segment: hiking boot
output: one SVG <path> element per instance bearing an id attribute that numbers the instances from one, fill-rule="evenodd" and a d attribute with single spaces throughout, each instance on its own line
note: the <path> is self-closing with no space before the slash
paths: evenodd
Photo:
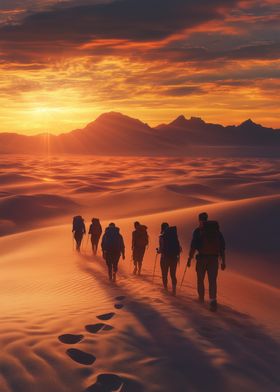
<path id="1" fill-rule="evenodd" d="M 136 275 L 137 271 L 137 267 L 134 267 L 133 274 Z"/>
<path id="2" fill-rule="evenodd" d="M 116 272 L 113 272 L 112 281 L 115 282 L 116 282 Z"/>
<path id="3" fill-rule="evenodd" d="M 138 269 L 138 274 L 140 277 L 141 273 L 141 269 Z"/>
<path id="4" fill-rule="evenodd" d="M 199 297 L 198 300 L 199 303 L 203 304 L 205 301 L 204 302 L 204 297 Z"/>
<path id="5" fill-rule="evenodd" d="M 215 300 L 211 300 L 210 303 L 210 311 L 215 312 L 217 311 L 217 301 Z"/>
<path id="6" fill-rule="evenodd" d="M 175 296 L 176 296 L 176 286 L 173 286 L 172 291 L 172 295 Z"/>

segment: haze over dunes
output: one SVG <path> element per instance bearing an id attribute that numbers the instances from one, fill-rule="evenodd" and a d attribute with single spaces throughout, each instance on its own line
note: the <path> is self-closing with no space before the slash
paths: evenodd
<path id="1" fill-rule="evenodd" d="M 59 135 L 44 134 L 35 136 L 28 136 L 9 133 L 0 133 L 0 153 L 59 153 L 76 153 L 80 154 L 87 153 L 101 155 L 157 155 L 162 154 L 167 155 L 178 154 L 183 155 L 194 153 L 194 147 L 205 147 L 204 153 L 211 153 L 211 147 L 228 147 L 237 148 L 235 152 L 242 155 L 254 155 L 254 150 L 250 151 L 250 147 L 260 147 L 255 151 L 256 155 L 279 153 L 280 143 L 280 131 L 263 127 L 248 120 L 237 126 L 230 126 L 224 127 L 220 125 L 205 123 L 202 119 L 193 117 L 188 120 L 182 115 L 169 124 L 159 125 L 155 129 L 137 119 L 131 118 L 120 113 L 111 112 L 102 115 L 82 129 L 78 129 L 71 132 Z M 195 154 L 202 155 L 201 150 L 196 150 Z M 240 147 L 245 148 L 240 151 Z"/>
<path id="2" fill-rule="evenodd" d="M 241 123 L 245 118 L 252 117 L 257 122 L 273 128 L 279 127 L 279 3 L 275 0 L 228 0 L 198 0 L 97 0 L 31 0 L 22 2 L 17 0 L 2 0 L 0 6 L 0 130 L 32 134 L 50 130 L 56 134 L 80 127 L 104 112 L 112 110 L 126 113 L 154 126 L 162 122 L 168 123 L 182 113 L 205 118 L 207 122 L 224 124 Z"/>

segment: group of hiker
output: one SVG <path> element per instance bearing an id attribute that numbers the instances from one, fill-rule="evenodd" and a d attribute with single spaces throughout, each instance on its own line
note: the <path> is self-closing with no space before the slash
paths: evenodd
<path id="1" fill-rule="evenodd" d="M 209 286 L 210 310 L 216 311 L 217 307 L 217 278 L 219 266 L 219 259 L 221 259 L 221 268 L 223 271 L 226 267 L 225 258 L 225 241 L 220 229 L 217 221 L 208 220 L 208 214 L 204 212 L 198 215 L 199 225 L 194 231 L 191 242 L 189 254 L 184 274 L 191 265 L 192 259 L 196 257 L 197 289 L 199 302 L 204 303 L 205 291 L 204 283 L 206 272 L 208 277 Z M 119 229 L 114 223 L 110 223 L 102 236 L 103 229 L 98 218 L 93 218 L 90 226 L 88 232 L 91 242 L 93 255 L 97 255 L 98 244 L 102 235 L 101 243 L 102 255 L 107 264 L 109 280 L 116 281 L 116 276 L 118 269 L 118 264 L 121 256 L 125 260 L 125 248 L 124 241 Z M 156 256 L 154 268 L 154 274 L 156 264 L 157 256 L 160 255 L 160 264 L 162 275 L 162 281 L 164 290 L 168 291 L 168 274 L 169 272 L 172 284 L 172 294 L 176 296 L 177 281 L 176 272 L 182 250 L 179 240 L 176 226 L 171 226 L 166 222 L 162 223 L 159 238 L 159 245 L 156 251 Z M 132 257 L 134 265 L 133 274 L 140 275 L 145 252 L 149 244 L 149 239 L 147 226 L 141 224 L 138 221 L 134 223 L 134 230 L 132 233 Z M 83 237 L 86 233 L 86 229 L 84 219 L 80 216 L 73 217 L 73 226 L 72 230 L 74 238 L 76 242 L 76 250 L 80 252 Z"/>

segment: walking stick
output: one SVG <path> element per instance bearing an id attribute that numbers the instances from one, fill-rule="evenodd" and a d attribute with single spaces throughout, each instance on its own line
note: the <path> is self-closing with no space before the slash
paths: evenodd
<path id="1" fill-rule="evenodd" d="M 153 272 L 152 283 L 154 280 L 156 268 L 156 266 L 158 254 L 157 252 L 155 259 Z"/>
<path id="2" fill-rule="evenodd" d="M 181 289 L 185 278 L 186 272 L 188 267 L 187 264 L 186 264 L 184 272 L 181 283 L 180 287 L 180 291 Z"/>

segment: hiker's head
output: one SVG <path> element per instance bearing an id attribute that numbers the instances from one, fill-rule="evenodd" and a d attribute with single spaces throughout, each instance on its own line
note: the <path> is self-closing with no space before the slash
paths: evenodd
<path id="1" fill-rule="evenodd" d="M 135 229 L 139 228 L 141 226 L 139 222 L 137 221 L 133 223 L 135 224 L 134 225 Z"/>
<path id="2" fill-rule="evenodd" d="M 161 233 L 163 233 L 169 228 L 169 224 L 167 222 L 163 222 L 161 225 Z"/>
<path id="3" fill-rule="evenodd" d="M 208 214 L 205 212 L 203 212 L 199 214 L 198 217 L 200 226 L 202 226 L 204 222 L 206 222 L 208 219 Z"/>
<path id="4" fill-rule="evenodd" d="M 111 222 L 109 225 L 110 228 L 115 228 L 115 226 L 116 228 L 115 223 Z"/>
<path id="5" fill-rule="evenodd" d="M 92 220 L 92 223 L 95 223 L 99 221 L 100 220 L 96 218 L 92 218 L 91 222 Z"/>

